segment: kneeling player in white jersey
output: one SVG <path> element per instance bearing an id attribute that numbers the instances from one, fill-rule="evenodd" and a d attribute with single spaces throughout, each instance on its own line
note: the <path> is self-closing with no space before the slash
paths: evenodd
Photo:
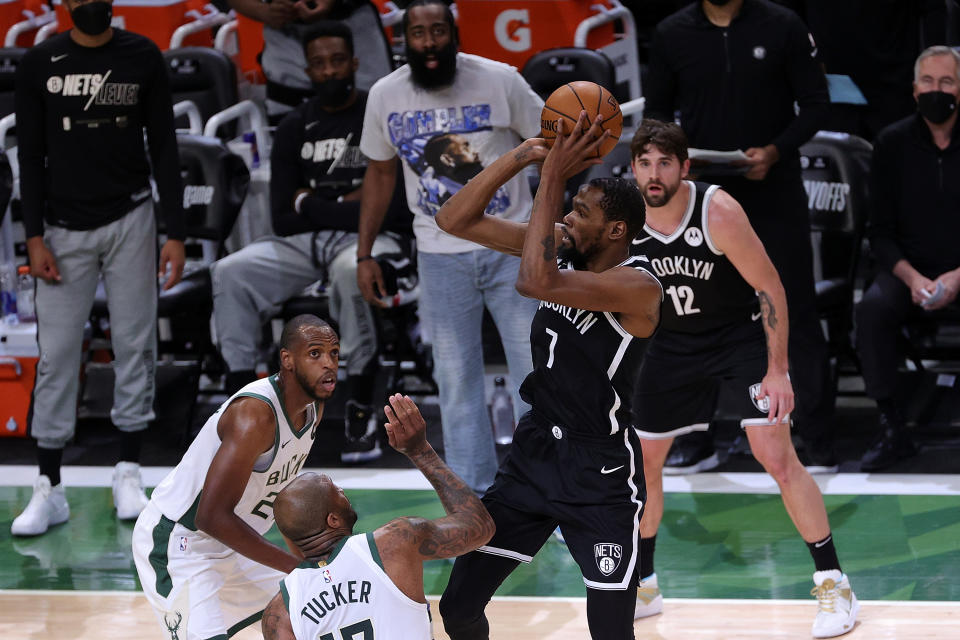
<path id="1" fill-rule="evenodd" d="M 305 462 L 315 438 L 324 403 L 334 392 L 339 362 L 339 337 L 326 322 L 313 315 L 299 315 L 288 322 L 282 332 L 280 348 L 280 372 L 249 384 L 231 397 L 208 419 L 179 464 L 155 489 L 133 532 L 134 560 L 143 589 L 167 635 L 181 640 L 224 639 L 258 620 L 281 578 L 299 564 L 300 558 L 263 538 L 273 522 L 273 500 L 285 486 L 291 482 Z"/>
<path id="2" fill-rule="evenodd" d="M 413 400 L 395 393 L 384 410 L 389 422 L 386 427 L 390 445 L 407 456 L 433 485 L 448 515 L 435 520 L 401 516 L 370 533 L 352 535 L 357 516 L 342 490 L 326 475 L 304 474 L 280 493 L 273 506 L 278 527 L 287 540 L 301 551 L 306 560 L 281 582 L 280 590 L 264 611 L 262 626 L 265 640 L 310 640 L 332 638 L 359 638 L 431 640 L 431 618 L 424 593 L 422 563 L 429 559 L 454 557 L 476 549 L 490 540 L 496 530 L 491 516 L 470 488 L 446 466 L 425 438 L 425 422 Z"/>

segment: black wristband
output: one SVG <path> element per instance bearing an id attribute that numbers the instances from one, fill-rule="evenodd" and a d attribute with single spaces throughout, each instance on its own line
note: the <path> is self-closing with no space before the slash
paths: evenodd
<path id="1" fill-rule="evenodd" d="M 357 256 L 357 260 L 356 258 L 357 263 L 358 263 L 369 260 L 375 260 L 374 256 L 370 255 L 366 255 L 362 256 Z"/>

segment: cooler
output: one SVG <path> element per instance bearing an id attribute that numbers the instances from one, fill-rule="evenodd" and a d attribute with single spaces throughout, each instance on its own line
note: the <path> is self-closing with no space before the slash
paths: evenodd
<path id="1" fill-rule="evenodd" d="M 236 61 L 244 78 L 255 84 L 265 84 L 266 80 L 263 75 L 258 58 L 264 47 L 263 32 L 263 23 L 237 13 L 236 17 L 237 23 L 237 31 L 238 55 Z"/>
<path id="2" fill-rule="evenodd" d="M 26 437 L 27 433 L 27 417 L 39 354 L 36 339 L 37 324 L 32 322 L 9 325 L 0 320 L 0 436 Z"/>
<path id="3" fill-rule="evenodd" d="M 597 6 L 608 8 L 612 5 L 608 0 L 585 1 L 581 0 L 457 0 L 458 25 L 469 25 L 460 27 L 461 51 L 478 55 L 510 64 L 520 69 L 533 54 L 546 49 L 573 46 L 577 27 L 586 19 L 598 13 Z M 589 31 L 587 46 L 592 49 L 600 49 L 614 42 L 615 38 L 613 23 L 606 23 Z"/>
<path id="4" fill-rule="evenodd" d="M 148 37 L 162 50 L 168 50 L 172 35 L 176 29 L 192 20 L 187 14 L 192 10 L 196 13 L 196 2 L 184 0 L 114 0 L 112 25 Z M 61 0 L 54 0 L 58 24 L 58 31 L 62 32 L 72 28 L 73 24 L 66 7 Z M 213 46 L 211 30 L 205 30 L 198 33 L 192 34 L 185 39 L 184 46 Z"/>

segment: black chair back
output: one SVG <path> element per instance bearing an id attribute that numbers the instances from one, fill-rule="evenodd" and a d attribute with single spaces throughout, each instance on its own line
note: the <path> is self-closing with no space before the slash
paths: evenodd
<path id="1" fill-rule="evenodd" d="M 234 63 L 224 52 L 208 47 L 184 47 L 163 52 L 166 61 L 173 103 L 189 100 L 195 103 L 199 109 L 204 122 L 214 114 L 238 102 L 237 75 Z M 181 116 L 176 123 L 179 128 L 187 128 L 186 116 Z"/>
<path id="2" fill-rule="evenodd" d="M 15 79 L 17 68 L 27 49 L 13 46 L 9 48 L 0 48 L 0 118 L 5 116 L 14 112 L 14 99 Z"/>
<path id="3" fill-rule="evenodd" d="M 545 99 L 556 89 L 566 83 L 580 80 L 591 81 L 609 89 L 619 101 L 623 99 L 616 94 L 616 77 L 614 63 L 602 52 L 584 48 L 572 47 L 563 47 L 541 51 L 529 58 L 521 72 L 523 76 L 538 95 Z"/>

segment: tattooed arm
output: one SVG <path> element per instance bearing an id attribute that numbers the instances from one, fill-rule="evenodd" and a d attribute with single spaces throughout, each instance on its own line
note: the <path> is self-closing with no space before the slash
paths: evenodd
<path id="1" fill-rule="evenodd" d="M 788 375 L 788 322 L 787 305 L 784 290 L 777 272 L 739 203 L 723 190 L 718 190 L 711 199 L 708 214 L 709 233 L 717 249 L 723 252 L 747 283 L 756 290 L 760 305 L 762 324 L 766 339 L 768 359 L 767 372 L 762 382 L 759 397 L 769 398 L 768 420 L 780 422 L 793 410 L 794 396 Z"/>
<path id="2" fill-rule="evenodd" d="M 532 137 L 503 155 L 484 169 L 459 190 L 442 206 L 435 219 L 439 227 L 446 232 L 508 254 L 519 256 L 523 245 L 526 224 L 508 220 L 492 215 L 485 214 L 485 209 L 500 187 L 512 179 L 528 165 L 543 161 L 547 154 L 547 149 L 542 139 Z"/>
<path id="3" fill-rule="evenodd" d="M 261 627 L 264 640 L 296 640 L 288 612 L 283 603 L 281 594 L 279 592 L 265 608 L 261 622 Z"/>
<path id="4" fill-rule="evenodd" d="M 435 489 L 447 515 L 433 520 L 420 517 L 401 517 L 374 531 L 375 540 L 387 574 L 401 591 L 416 601 L 424 602 L 422 575 L 422 562 L 429 559 L 454 557 L 471 551 L 488 542 L 495 532 L 494 521 L 474 492 L 442 461 L 425 437 L 425 422 L 416 405 L 409 397 L 396 394 L 391 396 L 384 412 L 388 420 L 386 427 L 390 445 L 408 457 L 424 475 Z"/>

